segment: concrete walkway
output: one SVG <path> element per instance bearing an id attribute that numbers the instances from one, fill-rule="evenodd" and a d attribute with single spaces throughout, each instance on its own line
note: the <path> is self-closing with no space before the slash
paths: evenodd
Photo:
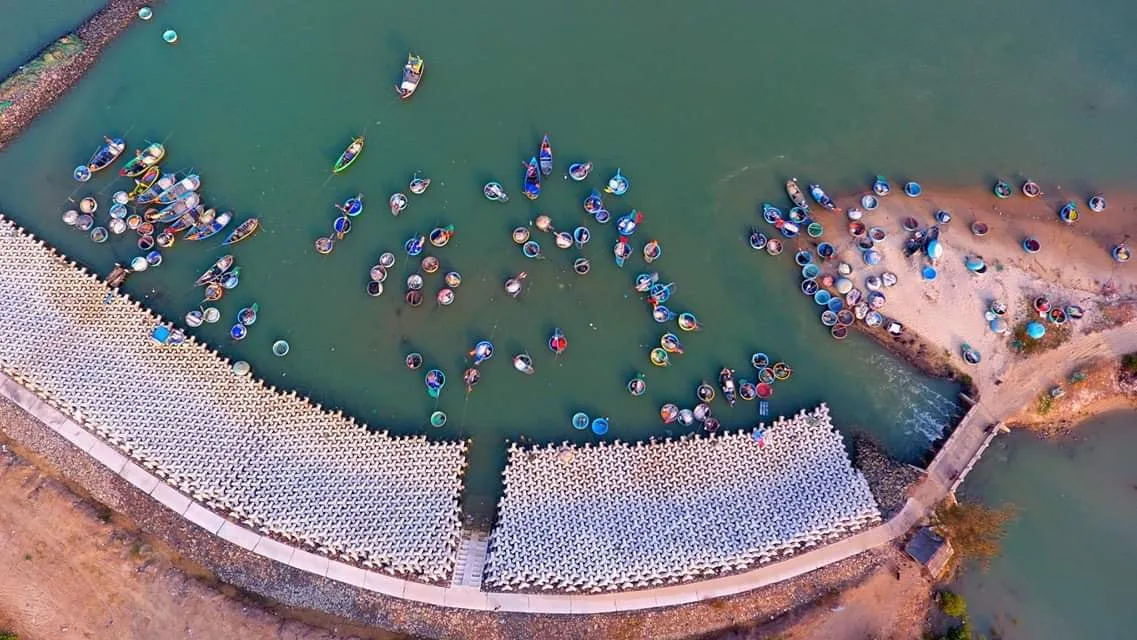
<path id="1" fill-rule="evenodd" d="M 889 521 L 832 544 L 743 573 L 680 585 L 632 592 L 590 595 L 496 593 L 465 586 L 443 587 L 402 580 L 349 565 L 281 543 L 225 519 L 204 508 L 131 461 L 32 392 L 8 378 L 0 376 L 0 392 L 64 438 L 158 502 L 211 533 L 263 557 L 369 591 L 444 607 L 493 611 L 560 614 L 604 613 L 672 606 L 740 593 L 790 579 L 887 543 L 904 534 L 948 494 L 957 476 L 971 463 L 987 437 L 987 428 L 1008 418 L 1064 376 L 1067 368 L 1080 362 L 1137 351 L 1137 329 L 1130 325 L 1073 339 L 1055 350 L 1036 356 L 1014 368 L 1003 384 L 982 390 L 982 401 L 971 409 L 928 468 L 928 472 L 902 510 Z M 1039 371 L 1053 372 L 1054 380 L 1037 375 Z"/>

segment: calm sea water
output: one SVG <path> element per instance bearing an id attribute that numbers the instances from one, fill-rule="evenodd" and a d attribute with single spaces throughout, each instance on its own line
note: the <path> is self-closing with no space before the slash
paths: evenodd
<path id="1" fill-rule="evenodd" d="M 104 3 L 97 0 L 43 0 L 27 1 L 6 2 L 3 11 L 3 20 L 0 24 L 0 75 L 5 76 L 23 64 L 52 41 L 72 31 L 88 16 L 96 12 Z"/>
<path id="2" fill-rule="evenodd" d="M 784 200 L 781 184 L 789 175 L 822 181 L 832 192 L 855 188 L 876 172 L 955 184 L 1029 169 L 1036 178 L 1127 180 L 1137 133 L 1132 125 L 1137 47 L 1120 27 L 1091 38 L 1104 25 L 1133 23 L 1134 7 L 1112 0 L 1086 15 L 1074 2 L 995 7 L 975 2 L 919 8 L 893 1 L 872 9 L 830 1 L 793 5 L 722 3 L 704 8 L 666 0 L 648 11 L 589 0 L 567 4 L 514 3 L 490 14 L 475 4 L 452 2 L 400 6 L 352 0 L 329 5 L 258 2 L 215 8 L 186 2 L 161 5 L 153 22 L 132 28 L 84 81 L 0 156 L 0 208 L 77 259 L 103 270 L 138 254 L 128 237 L 97 246 L 59 221 L 70 200 L 95 192 L 104 199 L 125 184 L 101 175 L 79 189 L 69 175 L 107 132 L 168 144 L 167 169 L 200 171 L 209 204 L 263 219 L 261 235 L 236 249 L 243 283 L 220 304 L 226 320 L 193 333 L 254 366 L 256 374 L 396 432 L 420 432 L 436 407 L 451 416 L 438 437 L 473 437 L 469 502 L 481 510 L 496 494 L 504 439 L 588 440 L 567 426 L 575 410 L 611 417 L 613 439 L 666 435 L 656 413 L 664 401 L 692 405 L 694 386 L 727 365 L 751 375 L 748 355 L 760 349 L 793 365 L 796 375 L 776 390 L 770 413 L 790 413 L 825 399 L 843 427 L 868 429 L 901 459 L 917 460 L 954 411 L 955 386 L 924 378 L 859 338 L 835 344 L 816 322 L 817 307 L 798 293 L 792 260 L 753 254 L 744 242 L 760 199 Z M 527 261 L 509 240 L 509 230 L 545 212 L 563 229 L 586 222 L 580 200 L 619 166 L 633 181 L 629 195 L 608 202 L 616 216 L 636 207 L 647 215 L 635 245 L 658 238 L 665 256 L 653 266 L 678 287 L 669 307 L 696 312 L 706 331 L 683 335 L 688 352 L 666 370 L 652 369 L 646 354 L 663 332 L 629 288 L 642 260 L 616 270 L 610 255 L 616 231 L 593 223 L 594 241 L 581 252 L 556 250 L 545 236 L 546 260 Z M 400 249 L 406 238 L 448 223 L 459 233 L 449 247 L 432 252 L 465 277 L 453 307 L 404 308 L 401 282 L 415 269 Z M 127 289 L 170 318 L 178 319 L 199 300 L 191 281 L 222 252 L 216 243 L 179 243 L 162 266 L 131 279 Z M 520 167 L 546 131 L 553 137 L 558 169 L 536 204 L 519 197 Z M 316 256 L 311 243 L 329 231 L 336 202 L 363 191 L 369 206 L 332 256 Z M 499 351 L 472 395 L 460 388 L 465 353 L 478 339 L 493 339 Z M 397 101 L 392 86 L 410 49 L 427 56 L 426 82 L 410 104 Z M 414 348 L 450 379 L 438 403 L 427 398 L 421 375 L 402 368 L 403 353 Z M 398 219 L 388 215 L 384 202 L 421 169 L 435 184 Z M 401 256 L 380 299 L 364 296 L 368 267 L 387 249 Z M 329 165 L 352 136 L 365 132 L 368 148 L 348 173 L 332 178 Z M 238 309 L 255 300 L 262 314 L 246 341 L 231 344 L 226 332 Z M 726 425 L 748 425 L 757 418 L 755 403 L 716 409 Z M 567 163 L 585 159 L 598 166 L 590 186 L 562 179 Z M 517 302 L 502 295 L 502 280 L 523 269 L 530 273 L 528 292 Z M 494 178 L 516 195 L 506 206 L 484 201 L 479 187 Z M 537 376 L 515 374 L 508 357 L 524 350 L 535 357 Z M 553 327 L 565 330 L 571 347 L 557 359 L 544 346 Z M 623 386 L 637 372 L 647 373 L 648 395 L 631 399 Z M 593 273 L 581 279 L 569 267 L 578 254 L 593 259 Z M 288 358 L 273 358 L 268 346 L 282 336 L 293 344 Z M 162 44 L 160 32 L 171 25 L 182 35 L 177 47 Z M 441 286 L 435 275 L 426 282 L 429 296 Z M 0 36 L 21 29 L 6 19 Z"/>
<path id="3" fill-rule="evenodd" d="M 1061 640 L 1071 638 L 1130 639 L 1137 624 L 1137 612 L 1132 605 L 1132 578 L 1137 569 L 1137 471 L 1132 462 L 1137 450 L 1137 412 L 1107 414 L 1079 427 L 1075 439 L 1058 443 L 1043 441 L 1027 433 L 1016 432 L 997 440 L 962 488 L 966 494 L 992 504 L 1012 503 L 1021 509 L 1020 517 L 1009 527 L 1002 554 L 986 572 L 974 568 L 963 572 L 955 587 L 966 597 L 979 632 L 995 627 L 1004 639 Z"/>

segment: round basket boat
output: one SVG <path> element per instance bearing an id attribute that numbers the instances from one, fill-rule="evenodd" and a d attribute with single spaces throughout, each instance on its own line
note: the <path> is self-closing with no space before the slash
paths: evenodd
<path id="1" fill-rule="evenodd" d="M 73 210 L 68 210 L 63 213 L 62 218 L 63 222 L 69 226 L 74 226 L 76 225 L 80 215 L 77 210 L 71 209 Z"/>
<path id="2" fill-rule="evenodd" d="M 539 243 L 534 240 L 529 240 L 522 245 L 522 253 L 527 258 L 533 259 L 538 258 L 541 254 L 541 249 Z"/>
<path id="3" fill-rule="evenodd" d="M 902 220 L 902 227 L 905 231 L 912 232 L 916 231 L 920 227 L 919 222 L 915 218 L 911 217 L 907 217 Z"/>
<path id="4" fill-rule="evenodd" d="M 781 254 L 782 250 L 782 242 L 775 238 L 768 241 L 765 247 L 767 253 L 772 256 L 776 256 Z"/>
<path id="5" fill-rule="evenodd" d="M 156 250 L 152 250 L 147 253 L 145 257 L 147 261 L 150 266 L 155 267 L 161 265 L 163 261 L 163 257 L 161 253 Z"/>
<path id="6" fill-rule="evenodd" d="M 89 236 L 92 241 L 96 243 L 102 243 L 106 241 L 109 236 L 109 233 L 107 229 L 101 226 L 95 226 L 89 231 Z"/>
<path id="7" fill-rule="evenodd" d="M 79 209 L 82 213 L 91 214 L 97 210 L 98 204 L 95 198 L 88 196 L 80 200 Z"/>
<path id="8" fill-rule="evenodd" d="M 789 220 L 794 223 L 799 225 L 805 222 L 807 215 L 804 209 L 795 206 L 790 209 L 788 215 Z"/>
<path id="9" fill-rule="evenodd" d="M 757 230 L 753 230 L 748 239 L 750 247 L 755 250 L 762 250 L 767 246 L 768 238 L 765 234 Z"/>
<path id="10" fill-rule="evenodd" d="M 827 327 L 831 327 L 836 325 L 838 321 L 836 313 L 827 309 L 821 313 L 820 318 L 822 324 Z"/>
<path id="11" fill-rule="evenodd" d="M 437 303 L 443 306 L 448 306 L 452 304 L 455 298 L 455 294 L 454 291 L 448 288 L 442 288 L 436 296 Z"/>
<path id="12" fill-rule="evenodd" d="M 148 251 L 152 249 L 155 245 L 155 240 L 153 236 L 149 235 L 143 235 L 139 237 L 137 242 L 137 246 L 140 250 L 144 251 Z"/>
<path id="13" fill-rule="evenodd" d="M 871 194 L 867 194 L 862 197 L 861 202 L 862 207 L 867 211 L 872 211 L 876 209 L 879 205 L 879 201 L 877 197 Z"/>
<path id="14" fill-rule="evenodd" d="M 831 335 L 834 339 L 841 340 L 845 339 L 848 334 L 848 327 L 839 325 L 832 327 L 830 331 Z"/>
<path id="15" fill-rule="evenodd" d="M 419 274 L 415 273 L 408 276 L 406 282 L 407 289 L 413 291 L 421 290 L 424 282 L 423 277 Z"/>
<path id="16" fill-rule="evenodd" d="M 836 253 L 836 248 L 831 243 L 823 242 L 818 245 L 816 250 L 818 255 L 823 261 L 832 258 Z"/>
<path id="17" fill-rule="evenodd" d="M 396 259 L 395 255 L 390 252 L 385 252 L 381 254 L 378 260 L 378 265 L 383 267 L 389 269 L 394 266 Z"/>
<path id="18" fill-rule="evenodd" d="M 922 187 L 918 182 L 910 181 L 904 185 L 904 191 L 907 196 L 914 198 L 919 197 L 922 193 Z"/>
<path id="19" fill-rule="evenodd" d="M 557 232 L 554 236 L 554 242 L 557 247 L 561 249 L 568 249 L 574 246 L 574 241 L 571 234 L 564 232 Z"/>
<path id="20" fill-rule="evenodd" d="M 883 228 L 879 227 L 873 227 L 868 230 L 868 236 L 874 243 L 878 243 L 883 241 L 887 236 L 887 232 Z"/>
<path id="21" fill-rule="evenodd" d="M 801 282 L 801 289 L 802 293 L 808 296 L 814 296 L 819 290 L 819 286 L 815 279 L 811 278 L 807 278 Z"/>
<path id="22" fill-rule="evenodd" d="M 447 415 L 443 411 L 437 410 L 432 412 L 429 419 L 430 423 L 433 428 L 441 428 L 447 423 Z"/>
<path id="23" fill-rule="evenodd" d="M 811 222 L 806 229 L 808 236 L 812 238 L 817 238 L 822 236 L 824 232 L 824 227 L 821 223 L 817 222 Z"/>
<path id="24" fill-rule="evenodd" d="M 513 242 L 519 245 L 522 245 L 530 239 L 531 235 L 528 227 L 517 227 L 512 232 L 512 238 Z"/>
<path id="25" fill-rule="evenodd" d="M 211 306 L 204 309 L 203 314 L 203 318 L 206 323 L 213 324 L 219 321 L 221 317 L 220 309 Z"/>
<path id="26" fill-rule="evenodd" d="M 605 435 L 609 429 L 609 421 L 605 418 L 597 418 L 592 421 L 591 429 L 594 434 L 600 436 Z"/>
<path id="27" fill-rule="evenodd" d="M 1097 194 L 1089 198 L 1088 203 L 1090 210 L 1096 213 L 1099 213 L 1105 210 L 1107 205 L 1104 196 L 1101 194 Z"/>
<path id="28" fill-rule="evenodd" d="M 431 256 L 427 256 L 422 259 L 421 266 L 423 271 L 428 274 L 436 273 L 440 267 L 440 263 L 437 257 Z"/>
<path id="29" fill-rule="evenodd" d="M 1061 307 L 1054 307 L 1048 312 L 1047 317 L 1049 321 L 1057 325 L 1065 324 L 1068 318 L 1065 310 Z"/>
<path id="30" fill-rule="evenodd" d="M 91 179 L 92 174 L 89 168 L 85 165 L 78 165 L 73 172 L 73 178 L 79 182 L 86 182 Z"/>
<path id="31" fill-rule="evenodd" d="M 848 230 L 851 236 L 855 238 L 859 238 L 864 236 L 867 230 L 866 226 L 863 221 L 856 220 L 850 222 L 848 226 Z"/>
<path id="32" fill-rule="evenodd" d="M 883 322 L 883 317 L 881 313 L 877 311 L 870 311 L 865 314 L 864 319 L 865 324 L 870 327 L 875 327 L 880 326 Z"/>
<path id="33" fill-rule="evenodd" d="M 378 282 L 384 282 L 388 276 L 387 269 L 378 264 L 371 267 L 369 274 L 371 280 Z"/>
<path id="34" fill-rule="evenodd" d="M 188 326 L 193 327 L 199 327 L 203 322 L 202 312 L 199 310 L 190 310 L 185 316 L 185 321 Z"/>
<path id="35" fill-rule="evenodd" d="M 799 267 L 804 266 L 811 263 L 813 259 L 810 251 L 804 250 L 799 250 L 795 255 L 794 261 Z"/>
<path id="36" fill-rule="evenodd" d="M 458 288 L 462 282 L 461 274 L 455 271 L 451 271 L 444 275 L 444 282 L 448 288 L 454 289 Z"/>
<path id="37" fill-rule="evenodd" d="M 771 397 L 773 393 L 773 388 L 771 384 L 766 382 L 760 382 L 754 386 L 756 394 L 759 399 L 767 399 Z"/>
<path id="38" fill-rule="evenodd" d="M 852 310 L 846 308 L 836 313 L 837 325 L 844 326 L 851 326 L 856 319 Z"/>
<path id="39" fill-rule="evenodd" d="M 941 224 L 948 224 L 952 220 L 952 216 L 950 212 L 946 210 L 940 209 L 935 212 L 934 217 L 937 222 Z"/>
<path id="40" fill-rule="evenodd" d="M 366 288 L 367 294 L 371 297 L 376 297 L 380 296 L 383 292 L 384 288 L 382 283 L 373 279 L 372 281 L 368 282 Z"/>
<path id="41" fill-rule="evenodd" d="M 590 262 L 587 258 L 579 257 L 574 260 L 573 267 L 574 272 L 580 275 L 587 275 L 590 270 Z"/>
<path id="42" fill-rule="evenodd" d="M 130 214 L 126 219 L 127 227 L 132 230 L 136 230 L 140 227 L 143 222 L 143 218 L 139 215 L 135 214 Z"/>
<path id="43" fill-rule="evenodd" d="M 112 219 L 123 219 L 129 214 L 127 207 L 121 204 L 115 203 L 109 208 L 109 214 Z"/>
<path id="44" fill-rule="evenodd" d="M 95 222 L 93 216 L 85 214 L 82 214 L 78 216 L 75 227 L 84 232 L 89 231 L 93 227 Z"/>
<path id="45" fill-rule="evenodd" d="M 590 417 L 586 414 L 582 412 L 578 412 L 573 415 L 571 422 L 573 428 L 577 430 L 587 430 L 591 422 Z"/>
<path id="46" fill-rule="evenodd" d="M 977 221 L 972 223 L 970 229 L 974 236 L 980 237 L 984 236 L 988 233 L 989 229 L 988 224 L 981 222 Z"/>
<path id="47" fill-rule="evenodd" d="M 272 346 L 272 352 L 274 356 L 281 357 L 286 356 L 290 350 L 290 344 L 285 340 L 281 339 L 274 342 Z"/>
<path id="48" fill-rule="evenodd" d="M 882 259 L 881 253 L 875 250 L 868 250 L 863 253 L 862 256 L 864 263 L 871 266 L 874 266 L 880 263 Z"/>
<path id="49" fill-rule="evenodd" d="M 837 279 L 834 285 L 837 291 L 841 295 L 845 295 L 853 288 L 853 284 L 851 280 L 847 278 L 843 277 Z"/>
<path id="50" fill-rule="evenodd" d="M 863 216 L 863 212 L 858 208 L 852 208 L 847 210 L 846 214 L 849 220 L 854 221 L 861 220 Z"/>
<path id="51" fill-rule="evenodd" d="M 248 335 L 248 329 L 244 324 L 237 323 L 232 326 L 230 330 L 230 338 L 237 341 L 243 340 Z"/>
<path id="52" fill-rule="evenodd" d="M 813 296 L 814 302 L 821 306 L 827 306 L 829 299 L 833 296 L 826 290 L 820 288 Z"/>
<path id="53" fill-rule="evenodd" d="M 1023 194 L 1029 198 L 1035 198 L 1041 195 L 1041 189 L 1037 182 L 1030 180 L 1026 180 L 1023 184 L 1021 188 Z"/>
<path id="54" fill-rule="evenodd" d="M 135 272 L 140 272 L 145 271 L 150 267 L 146 260 L 143 256 L 137 256 L 132 258 L 130 262 L 130 266 L 131 270 Z"/>
<path id="55" fill-rule="evenodd" d="M 820 267 L 815 264 L 811 263 L 803 266 L 801 272 L 803 278 L 816 278 L 820 273 Z"/>
<path id="56" fill-rule="evenodd" d="M 1031 254 L 1038 253 L 1041 248 L 1041 243 L 1035 237 L 1027 237 L 1022 242 L 1022 247 L 1024 251 Z"/>
<path id="57" fill-rule="evenodd" d="M 768 384 L 772 384 L 775 380 L 772 368 L 768 367 L 765 367 L 757 371 L 758 372 L 757 376 L 759 381 Z"/>
<path id="58" fill-rule="evenodd" d="M 770 360 L 769 356 L 761 352 L 752 354 L 751 363 L 754 368 L 760 370 L 769 366 Z"/>
<path id="59" fill-rule="evenodd" d="M 324 255 L 330 254 L 334 247 L 334 240 L 330 237 L 320 237 L 315 242 L 315 249 L 319 254 Z"/>
<path id="60" fill-rule="evenodd" d="M 788 380 L 792 374 L 792 369 L 784 362 L 778 362 L 771 367 L 775 380 L 780 381 Z"/>
<path id="61" fill-rule="evenodd" d="M 1007 182 L 1003 180 L 998 180 L 993 187 L 993 191 L 997 198 L 1004 199 L 1010 197 L 1013 192 L 1011 185 Z"/>
<path id="62" fill-rule="evenodd" d="M 179 37 L 176 31 L 172 29 L 165 31 L 162 36 L 163 40 L 167 43 L 172 45 L 178 42 Z"/>
<path id="63" fill-rule="evenodd" d="M 127 225 L 125 221 L 121 219 L 111 219 L 108 223 L 109 230 L 116 235 L 121 235 L 127 231 Z"/>

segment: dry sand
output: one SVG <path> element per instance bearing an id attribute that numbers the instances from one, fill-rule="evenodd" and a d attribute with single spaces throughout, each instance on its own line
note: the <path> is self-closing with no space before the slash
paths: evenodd
<path id="1" fill-rule="evenodd" d="M 1009 349 L 1009 338 L 992 333 L 983 315 L 992 300 L 999 300 L 1008 306 L 1007 321 L 1013 327 L 1027 317 L 1024 300 L 1045 294 L 1053 303 L 1076 304 L 1086 309 L 1086 318 L 1069 323 L 1074 334 L 1089 332 L 1117 322 L 1120 310 L 1137 302 L 1137 263 L 1118 264 L 1109 256 L 1110 247 L 1121 241 L 1127 230 L 1137 231 L 1137 197 L 1110 196 L 1107 211 L 1095 214 L 1085 205 L 1085 193 L 1068 194 L 1043 185 L 1046 195 L 1030 200 L 1019 194 L 999 201 L 987 188 L 940 190 L 926 186 L 921 198 L 908 198 L 894 185 L 893 194 L 881 199 L 880 207 L 861 218 L 868 227 L 880 226 L 889 236 L 879 245 L 885 258 L 878 266 L 867 267 L 847 230 L 847 215 L 824 212 L 815 214 L 826 227 L 825 239 L 839 247 L 838 259 L 854 266 L 853 283 L 864 291 L 865 276 L 891 271 L 899 277 L 898 285 L 883 290 L 888 300 L 881 313 L 904 324 L 907 331 L 944 350 L 942 354 L 984 388 L 1000 380 L 1014 363 L 1025 361 Z M 900 221 L 913 216 L 924 227 L 931 226 L 938 208 L 951 212 L 953 221 L 940 227 L 943 255 L 937 262 L 938 278 L 925 282 L 919 272 L 928 259 L 920 253 L 905 259 L 902 250 L 906 236 Z M 1062 224 L 1056 213 L 1068 199 L 1080 202 L 1081 219 L 1073 225 Z M 959 354 L 964 342 L 979 350 L 984 358 L 979 367 L 965 364 Z M 989 268 L 985 274 L 974 274 L 963 265 L 967 255 L 981 255 Z M 1029 235 L 1043 243 L 1041 252 L 1027 255 L 1020 242 Z M 980 238 L 969 231 L 973 221 L 984 221 L 991 230 Z M 844 205 L 859 203 L 860 194 L 839 200 Z M 835 260 L 824 265 L 829 272 L 835 270 Z M 890 339 L 880 331 L 874 332 L 886 342 Z"/>

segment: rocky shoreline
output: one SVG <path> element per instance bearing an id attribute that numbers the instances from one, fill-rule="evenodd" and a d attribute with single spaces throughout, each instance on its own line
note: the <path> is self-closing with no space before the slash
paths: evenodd
<path id="1" fill-rule="evenodd" d="M 0 114 L 0 151 L 10 141 L 18 135 L 40 114 L 52 107 L 73 85 L 77 83 L 98 60 L 104 48 L 115 40 L 137 17 L 137 11 L 142 7 L 154 4 L 153 0 L 109 0 L 104 7 L 85 22 L 71 35 L 78 38 L 83 47 L 72 59 L 58 66 L 48 68 L 29 89 L 17 97 L 9 107 Z"/>

